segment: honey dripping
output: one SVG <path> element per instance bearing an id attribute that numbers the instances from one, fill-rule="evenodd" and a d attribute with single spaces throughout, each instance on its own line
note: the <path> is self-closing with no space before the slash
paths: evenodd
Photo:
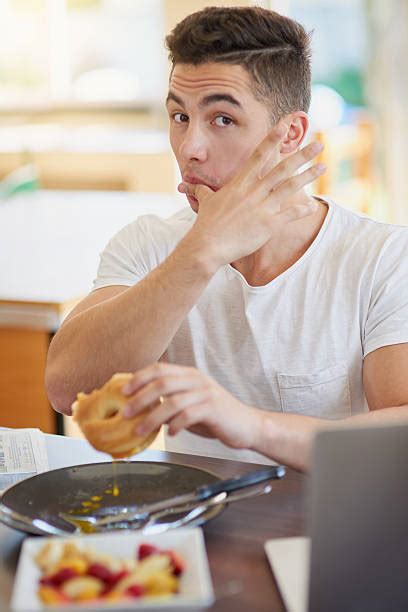
<path id="1" fill-rule="evenodd" d="M 81 521 L 81 515 L 85 515 L 100 508 L 103 498 L 103 494 L 101 495 L 93 495 L 87 500 L 81 502 L 81 508 L 71 509 L 67 512 L 73 516 L 71 520 L 76 526 L 80 528 L 81 532 L 87 533 L 91 533 L 95 531 L 94 527 L 85 521 Z M 117 462 L 121 460 L 121 458 L 116 458 L 112 457 L 112 471 L 113 477 L 112 482 L 112 486 L 104 491 L 104 494 L 111 495 L 114 497 L 118 497 L 120 492 L 119 486 L 117 482 Z"/>
<path id="2" fill-rule="evenodd" d="M 105 492 L 107 494 L 112 495 L 115 497 L 119 496 L 120 491 L 119 487 L 117 483 L 117 461 L 121 460 L 113 458 L 112 463 L 113 481 L 112 488 L 106 489 Z"/>

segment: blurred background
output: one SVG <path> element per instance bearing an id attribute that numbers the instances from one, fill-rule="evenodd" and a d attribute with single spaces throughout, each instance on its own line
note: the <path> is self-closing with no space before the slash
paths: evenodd
<path id="1" fill-rule="evenodd" d="M 165 35 L 183 16 L 209 5 L 229 6 L 258 4 L 297 19 L 313 34 L 313 87 L 310 136 L 326 144 L 322 157 L 329 171 L 312 186 L 315 194 L 327 194 L 343 205 L 380 221 L 408 225 L 408 150 L 404 139 L 408 133 L 406 102 L 408 95 L 408 0 L 271 0 L 260 2 L 181 0 L 0 0 L 0 426 L 34 426 L 50 432 L 64 432 L 64 421 L 55 418 L 44 392 L 43 377 L 48 344 L 68 310 L 89 291 L 98 263 L 98 254 L 112 234 L 135 217 L 150 212 L 167 216 L 185 204 L 176 191 L 179 175 L 168 143 L 164 103 L 169 67 L 163 41 Z"/>

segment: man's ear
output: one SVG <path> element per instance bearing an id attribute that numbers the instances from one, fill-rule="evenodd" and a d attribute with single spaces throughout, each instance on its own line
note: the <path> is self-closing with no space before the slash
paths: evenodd
<path id="1" fill-rule="evenodd" d="M 298 111 L 287 116 L 287 120 L 289 127 L 286 135 L 281 144 L 280 151 L 281 155 L 286 155 L 291 154 L 299 148 L 306 135 L 309 125 L 309 120 L 307 115 L 302 111 Z"/>

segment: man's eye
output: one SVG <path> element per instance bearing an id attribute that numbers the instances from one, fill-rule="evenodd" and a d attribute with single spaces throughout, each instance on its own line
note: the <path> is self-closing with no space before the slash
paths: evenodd
<path id="1" fill-rule="evenodd" d="M 187 115 L 183 113 L 178 112 L 173 114 L 173 118 L 176 123 L 183 123 L 188 121 L 188 117 Z"/>
<path id="2" fill-rule="evenodd" d="M 226 116 L 224 116 L 220 115 L 215 118 L 214 123 L 219 127 L 225 127 L 230 125 L 234 123 L 232 119 Z"/>

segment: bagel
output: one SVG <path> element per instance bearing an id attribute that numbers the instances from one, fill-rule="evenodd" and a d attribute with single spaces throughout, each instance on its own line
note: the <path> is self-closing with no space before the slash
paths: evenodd
<path id="1" fill-rule="evenodd" d="M 150 445 L 158 434 L 159 429 L 146 435 L 138 435 L 135 431 L 138 423 L 144 419 L 148 409 L 132 418 L 124 418 L 122 413 L 128 399 L 121 391 L 122 387 L 132 379 L 133 375 L 129 373 L 116 373 L 100 389 L 96 389 L 88 394 L 80 392 L 77 396 L 76 401 L 72 404 L 73 420 L 77 422 L 81 430 L 91 445 L 97 450 L 108 453 L 114 458 L 123 458 L 140 452 Z"/>

